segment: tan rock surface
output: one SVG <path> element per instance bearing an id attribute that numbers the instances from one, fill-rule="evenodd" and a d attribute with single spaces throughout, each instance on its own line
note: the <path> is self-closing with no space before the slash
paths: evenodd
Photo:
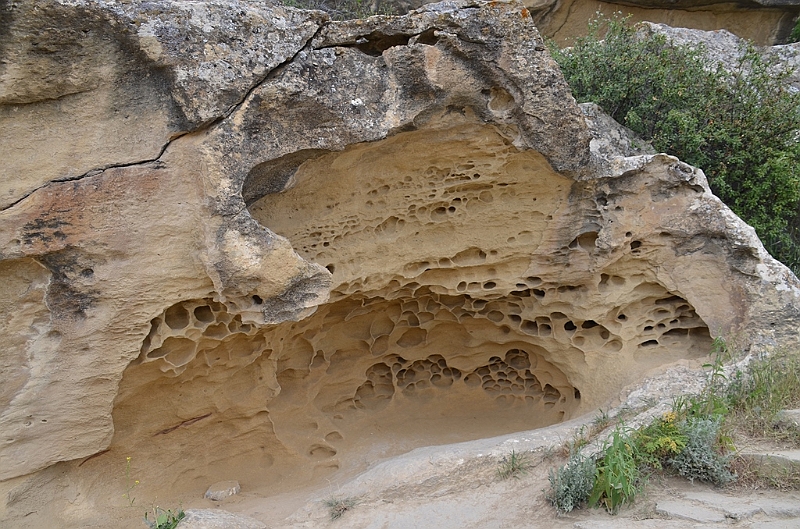
<path id="1" fill-rule="evenodd" d="M 707 31 L 725 30 L 759 45 L 770 45 L 786 42 L 793 28 L 800 9 L 800 3 L 796 0 L 699 0 L 523 0 L 524 5 L 528 8 L 537 27 L 544 36 L 552 38 L 561 46 L 572 46 L 575 38 L 586 35 L 589 21 L 596 18 L 598 11 L 606 16 L 618 13 L 634 22 L 648 22 L 664 24 L 677 28 L 688 28 Z M 381 0 L 369 4 L 385 8 L 389 7 L 397 13 L 405 13 L 431 2 L 427 0 Z M 331 5 L 328 1 L 316 5 Z"/>
<path id="2" fill-rule="evenodd" d="M 792 29 L 798 12 L 798 3 L 793 0 L 786 2 L 772 2 L 740 1 L 736 2 L 683 0 L 679 1 L 641 0 L 627 0 L 606 2 L 597 0 L 567 0 L 559 2 L 532 0 L 530 4 L 526 1 L 541 32 L 554 40 L 562 46 L 572 45 L 575 38 L 586 34 L 588 23 L 599 11 L 608 16 L 618 12 L 636 22 L 645 21 L 664 24 L 674 27 L 687 28 L 707 31 L 726 30 L 742 38 L 750 40 L 759 45 L 770 45 L 785 41 Z"/>
<path id="3" fill-rule="evenodd" d="M 90 109 L 72 135 L 48 129 L 42 165 L 11 156 L 20 169 L 5 173 L 7 205 L 0 213 L 0 327 L 7 344 L 0 352 L 0 494 L 0 519 L 19 527 L 98 527 L 133 494 L 144 505 L 170 499 L 200 501 L 209 483 L 237 479 L 245 490 L 274 495 L 352 473 L 372 462 L 419 446 L 475 439 L 558 423 L 613 402 L 622 389 L 677 362 L 690 363 L 707 355 L 712 335 L 732 335 L 756 352 L 797 342 L 798 280 L 765 253 L 754 233 L 710 193 L 702 172 L 665 155 L 633 156 L 621 133 L 598 114 L 586 121 L 521 3 L 437 3 L 409 16 L 328 24 L 317 14 L 251 2 L 49 2 L 22 6 L 3 22 L 19 40 L 3 48 L 3 123 L 23 131 L 63 117 L 53 103 L 83 89 Z M 75 63 L 31 52 L 29 35 L 57 24 L 74 45 Z M 99 27 L 116 27 L 128 44 L 109 53 L 110 40 L 92 34 Z M 101 103 L 103 89 L 124 103 L 119 111 L 137 117 L 128 125 Z M 135 146 L 127 134 L 146 136 L 156 153 Z M 39 72 L 64 81 L 49 84 L 15 72 Z M 21 152 L 29 137 L 21 134 L 2 141 Z M 125 488 L 126 456 L 138 486 Z M 138 96 L 158 100 L 139 113 Z M 115 75 L 91 73 L 108 62 Z M 61 150 L 84 164 L 75 170 Z M 63 77 L 67 62 L 76 74 Z"/>
<path id="4" fill-rule="evenodd" d="M 251 518 L 241 515 L 237 515 L 223 511 L 204 509 L 206 510 L 190 510 L 186 512 L 186 517 L 177 525 L 178 529 L 266 529 L 267 526 Z"/>
<path id="5" fill-rule="evenodd" d="M 159 158 L 170 140 L 227 114 L 267 73 L 296 53 L 319 26 L 319 14 L 265 7 L 264 2 L 234 2 L 223 0 L 202 2 L 172 1 L 167 10 L 159 2 L 96 2 L 80 0 L 71 2 L 16 2 L 3 6 L 3 63 L 0 67 L 0 143 L 6 147 L 0 187 L 0 207 L 6 208 L 50 181 L 74 179 L 103 168 L 141 163 Z"/>

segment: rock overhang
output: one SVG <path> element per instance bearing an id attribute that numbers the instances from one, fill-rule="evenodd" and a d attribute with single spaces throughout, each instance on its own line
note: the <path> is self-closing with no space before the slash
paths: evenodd
<path id="1" fill-rule="evenodd" d="M 202 8 L 182 2 L 160 2 L 161 13 L 137 32 L 141 49 L 172 70 L 181 85 L 166 98 L 182 108 L 199 108 L 192 125 L 167 141 L 157 161 L 95 171 L 74 182 L 46 183 L 2 213 L 4 272 L 12 299 L 25 309 L 7 331 L 32 333 L 29 342 L 14 344 L 8 363 L 20 376 L 2 414 L 9 434 L 0 469 L 6 478 L 105 450 L 157 454 L 149 471 L 175 485 L 161 470 L 191 445 L 195 456 L 181 475 L 190 483 L 250 461 L 244 480 L 317 479 L 347 463 L 374 424 L 385 424 L 388 437 L 400 438 L 414 421 L 441 436 L 417 432 L 420 442 L 450 441 L 547 425 L 602 406 L 622 388 L 662 365 L 706 355 L 713 336 L 733 332 L 748 334 L 757 345 L 782 344 L 797 317 L 797 280 L 767 256 L 752 232 L 711 195 L 701 172 L 665 155 L 629 157 L 590 152 L 590 140 L 607 134 L 588 125 L 524 9 L 519 3 L 444 2 L 402 17 L 331 23 L 287 8 L 258 8 L 263 20 L 296 21 L 300 35 L 238 88 L 232 101 L 217 102 L 219 77 L 210 83 L 198 64 L 225 60 L 225 46 L 182 54 L 169 14 Z M 260 47 L 293 32 L 291 27 L 267 26 Z M 46 360 L 58 364 L 61 378 L 34 376 Z M 137 6 L 108 3 L 108 10 L 136 19 Z M 91 397 L 75 407 L 80 388 L 89 386 Z M 222 9 L 238 2 L 212 2 L 201 9 Z M 45 419 L 31 427 L 27 415 Z M 68 353 L 80 350 L 88 363 Z"/>

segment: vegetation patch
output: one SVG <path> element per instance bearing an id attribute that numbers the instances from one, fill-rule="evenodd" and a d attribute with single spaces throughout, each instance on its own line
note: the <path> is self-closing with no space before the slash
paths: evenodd
<path id="1" fill-rule="evenodd" d="M 676 420 L 677 416 L 675 412 L 668 412 L 662 417 L 654 419 L 652 423 L 636 431 L 634 436 L 635 443 L 641 449 L 640 457 L 644 463 L 656 469 L 662 469 L 668 460 L 682 453 L 686 448 L 688 437 L 681 426 Z"/>
<path id="2" fill-rule="evenodd" d="M 779 353 L 753 362 L 745 368 L 732 376 L 725 393 L 730 407 L 728 422 L 731 430 L 743 437 L 762 438 L 794 446 L 800 446 L 800 428 L 794 423 L 781 420 L 779 413 L 783 410 L 800 408 L 800 357 L 783 353 Z"/>
<path id="3" fill-rule="evenodd" d="M 508 456 L 504 456 L 501 460 L 498 469 L 498 475 L 501 479 L 518 478 L 528 470 L 530 464 L 526 455 L 518 453 L 513 450 Z"/>
<path id="4" fill-rule="evenodd" d="M 795 24 L 789 36 L 788 43 L 800 42 L 800 17 L 798 17 L 795 22 Z"/>
<path id="5" fill-rule="evenodd" d="M 706 365 L 708 382 L 699 394 L 682 396 L 674 400 L 671 410 L 638 428 L 629 428 L 619 421 L 599 452 L 593 455 L 582 453 L 590 445 L 576 443 L 567 463 L 549 474 L 550 490 L 544 494 L 558 512 L 564 513 L 585 505 L 604 508 L 613 515 L 624 504 L 632 502 L 645 486 L 648 476 L 655 472 L 669 473 L 721 486 L 736 484 L 740 486 L 800 490 L 800 465 L 783 464 L 767 457 L 747 456 L 737 453 L 735 444 L 781 443 L 781 447 L 800 448 L 800 429 L 794 422 L 781 419 L 781 410 L 800 407 L 800 360 L 797 356 L 779 353 L 755 360 L 727 377 L 723 362 L 731 356 L 724 342 L 718 339 L 714 343 L 714 361 Z"/>
<path id="6" fill-rule="evenodd" d="M 174 511 L 170 509 L 163 509 L 155 505 L 150 512 L 146 512 L 144 518 L 145 523 L 152 529 L 175 529 L 180 521 L 186 516 L 182 508 Z M 152 515 L 152 520 L 149 516 Z"/>
<path id="7" fill-rule="evenodd" d="M 547 500 L 551 502 L 559 513 L 567 513 L 586 504 L 594 487 L 596 468 L 595 459 L 582 455 L 579 451 L 571 454 L 567 463 L 555 470 L 551 469 L 548 476 L 551 489 L 546 495 Z"/>
<path id="8" fill-rule="evenodd" d="M 724 65 L 710 61 L 703 48 L 671 43 L 664 35 L 650 34 L 626 23 L 628 19 L 599 17 L 590 23 L 588 35 L 577 39 L 573 47 L 561 50 L 551 43 L 551 50 L 579 102 L 595 102 L 614 118 L 651 143 L 657 151 L 668 153 L 704 170 L 713 191 L 737 214 L 754 227 L 769 252 L 798 274 L 800 270 L 800 145 L 797 138 L 800 127 L 800 94 L 789 90 L 786 81 L 791 71 L 762 56 L 752 44 L 745 45 L 736 64 Z"/>
<path id="9" fill-rule="evenodd" d="M 795 490 L 800 490 L 800 470 L 797 466 L 789 465 L 784 461 L 780 460 L 776 461 L 768 458 L 758 457 L 752 457 L 738 454 L 733 457 L 731 464 L 731 470 L 737 477 L 736 486 L 741 488 L 754 489 L 772 489 L 784 491 Z"/>
<path id="10" fill-rule="evenodd" d="M 323 503 L 328 509 L 331 520 L 336 520 L 342 517 L 347 512 L 354 508 L 358 504 L 358 499 L 353 497 L 332 497 L 327 499 Z"/>
<path id="11" fill-rule="evenodd" d="M 632 438 L 632 431 L 623 425 L 617 426 L 605 444 L 601 455 L 596 462 L 596 470 L 594 484 L 588 501 L 591 506 L 602 506 L 611 514 L 616 513 L 621 505 L 632 501 L 644 484 L 644 479 L 640 469 L 641 454 L 639 448 Z"/>
<path id="12" fill-rule="evenodd" d="M 724 485 L 736 479 L 729 470 L 730 456 L 722 453 L 718 445 L 722 418 L 718 417 L 690 417 L 683 422 L 681 429 L 687 439 L 684 448 L 668 459 L 669 467 L 680 475 L 692 481 L 696 479 L 716 485 Z"/>

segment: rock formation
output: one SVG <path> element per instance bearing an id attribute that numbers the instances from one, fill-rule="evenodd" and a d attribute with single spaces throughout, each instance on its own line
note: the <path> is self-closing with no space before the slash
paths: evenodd
<path id="1" fill-rule="evenodd" d="M 570 45 L 573 39 L 585 34 L 588 21 L 595 17 L 598 11 L 608 15 L 617 12 L 630 17 L 633 22 L 645 21 L 708 31 L 724 29 L 742 38 L 750 40 L 759 45 L 770 45 L 783 42 L 788 38 L 800 9 L 800 4 L 795 0 L 742 0 L 734 2 L 715 0 L 613 0 L 609 1 L 595 0 L 567 0 L 563 1 L 541 0 L 532 0 L 524 2 L 534 14 L 536 23 L 542 33 L 553 38 L 562 45 Z"/>
<path id="2" fill-rule="evenodd" d="M 644 23 L 638 26 L 640 31 L 649 34 L 660 34 L 665 36 L 669 41 L 679 45 L 702 49 L 711 64 L 721 64 L 729 70 L 737 70 L 747 48 L 747 42 L 728 31 L 723 30 L 710 32 L 692 29 L 671 27 L 663 24 Z M 785 81 L 792 90 L 800 91 L 800 42 L 788 44 L 757 47 L 764 60 L 771 65 L 777 75 L 789 73 Z"/>
<path id="3" fill-rule="evenodd" d="M 728 336 L 757 351 L 796 340 L 800 283 L 767 255 L 754 233 L 710 193 L 703 173 L 671 157 L 621 149 L 625 133 L 595 109 L 577 106 L 523 4 L 446 1 L 405 16 L 331 23 L 322 14 L 244 0 L 129 2 L 49 0 L 0 4 L 0 128 L 5 157 L 0 218 L 0 331 L 6 342 L 0 353 L 0 491 L 6 496 L 0 515 L 22 526 L 92 527 L 109 505 L 120 504 L 125 457 L 132 457 L 141 500 L 180 494 L 201 496 L 211 482 L 235 479 L 245 488 L 284 491 L 416 446 L 464 440 L 552 424 L 593 410 L 614 399 L 622 388 L 667 365 L 707 356 L 714 336 Z"/>
<path id="4" fill-rule="evenodd" d="M 629 16 L 632 22 L 648 21 L 678 27 L 709 31 L 724 29 L 760 45 L 769 45 L 786 42 L 795 24 L 795 20 L 800 12 L 800 3 L 796 0 L 739 0 L 735 2 L 718 0 L 523 0 L 524 4 L 530 11 L 535 24 L 543 36 L 552 38 L 560 45 L 571 45 L 575 38 L 585 35 L 590 20 L 595 19 L 598 12 L 609 16 L 613 13 Z M 403 13 L 429 3 L 429 0 L 383 0 L 372 4 Z M 328 3 L 322 0 L 321 5 Z"/>

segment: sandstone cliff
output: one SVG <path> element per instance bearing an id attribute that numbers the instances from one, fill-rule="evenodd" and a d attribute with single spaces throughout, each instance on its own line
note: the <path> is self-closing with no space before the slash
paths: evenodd
<path id="1" fill-rule="evenodd" d="M 754 233 L 709 192 L 703 172 L 668 156 L 620 150 L 621 132 L 590 108 L 587 122 L 522 4 L 457 1 L 431 5 L 406 16 L 331 23 L 322 14 L 243 0 L 133 2 L 51 0 L 0 4 L 0 127 L 4 156 L 0 193 L 0 331 L 6 342 L 0 353 L 0 491 L 6 495 L 0 514 L 21 526 L 93 526 L 99 513 L 120 502 L 125 457 L 134 458 L 142 499 L 196 493 L 220 478 L 282 491 L 417 445 L 457 441 L 552 424 L 604 406 L 623 387 L 669 364 L 707 357 L 713 336 L 735 337 L 740 346 L 758 351 L 792 344 L 800 318 L 798 279 L 767 255 Z"/>

